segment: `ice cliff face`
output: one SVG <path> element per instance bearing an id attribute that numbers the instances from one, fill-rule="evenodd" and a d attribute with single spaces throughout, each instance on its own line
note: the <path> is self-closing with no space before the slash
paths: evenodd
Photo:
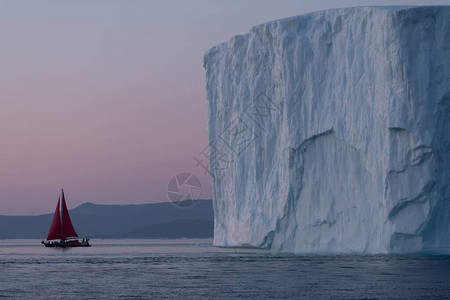
<path id="1" fill-rule="evenodd" d="M 373 8 L 362 7 L 323 11 L 276 21 L 254 27 L 248 34 L 234 38 L 209 50 L 204 59 L 207 80 L 208 120 L 210 147 L 210 168 L 213 180 L 215 219 L 215 244 L 222 246 L 261 246 L 275 250 L 303 253 L 375 253 L 428 251 L 441 252 L 450 250 L 450 7 Z"/>

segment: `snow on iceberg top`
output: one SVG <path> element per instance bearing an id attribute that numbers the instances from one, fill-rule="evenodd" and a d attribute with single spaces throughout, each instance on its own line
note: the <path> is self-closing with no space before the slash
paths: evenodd
<path id="1" fill-rule="evenodd" d="M 450 9 L 450 6 L 442 5 L 438 5 L 410 6 L 407 5 L 403 6 L 362 6 L 338 8 L 329 9 L 316 11 L 298 15 L 271 21 L 254 26 L 250 28 L 250 32 L 242 35 L 233 36 L 230 40 L 219 44 L 211 48 L 205 52 L 203 66 L 206 67 L 207 61 L 215 55 L 218 51 L 227 47 L 243 41 L 248 38 L 249 34 L 257 31 L 262 28 L 276 24 L 282 24 L 290 22 L 294 20 L 305 19 L 313 18 L 325 14 L 330 14 L 341 15 L 358 11 L 371 11 L 369 10 L 383 11 L 387 13 L 396 13 L 407 10 L 440 9 L 445 8 Z"/>

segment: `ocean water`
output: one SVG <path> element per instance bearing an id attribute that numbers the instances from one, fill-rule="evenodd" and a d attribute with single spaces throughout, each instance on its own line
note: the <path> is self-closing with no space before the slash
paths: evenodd
<path id="1" fill-rule="evenodd" d="M 408 256 L 388 255 L 366 256 L 347 255 L 337 256 L 304 256 L 272 253 L 263 250 L 247 249 L 228 249 L 211 247 L 212 240 L 94 240 L 91 248 L 58 249 L 46 248 L 37 240 L 0 240 L 0 297 L 23 299 L 221 299 L 265 299 L 274 298 L 299 299 L 450 299 L 450 256 Z"/>

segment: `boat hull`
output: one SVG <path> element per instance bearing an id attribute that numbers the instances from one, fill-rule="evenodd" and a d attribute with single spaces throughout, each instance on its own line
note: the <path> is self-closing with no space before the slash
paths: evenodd
<path id="1" fill-rule="evenodd" d="M 64 248 L 75 247 L 90 247 L 92 246 L 88 243 L 90 242 L 69 241 L 63 242 L 48 242 L 42 241 L 42 244 L 46 247 Z"/>

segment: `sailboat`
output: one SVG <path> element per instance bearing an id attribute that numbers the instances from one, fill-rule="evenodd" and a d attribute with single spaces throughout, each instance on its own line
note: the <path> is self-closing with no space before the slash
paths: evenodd
<path id="1" fill-rule="evenodd" d="M 48 235 L 47 237 L 47 241 L 41 241 L 46 247 L 90 247 L 89 239 L 82 239 L 82 241 L 78 241 L 78 236 L 72 224 L 65 201 L 64 191 L 62 188 L 61 192 L 61 196 L 59 198 Z M 60 202 L 62 199 L 62 208 L 60 213 Z"/>

